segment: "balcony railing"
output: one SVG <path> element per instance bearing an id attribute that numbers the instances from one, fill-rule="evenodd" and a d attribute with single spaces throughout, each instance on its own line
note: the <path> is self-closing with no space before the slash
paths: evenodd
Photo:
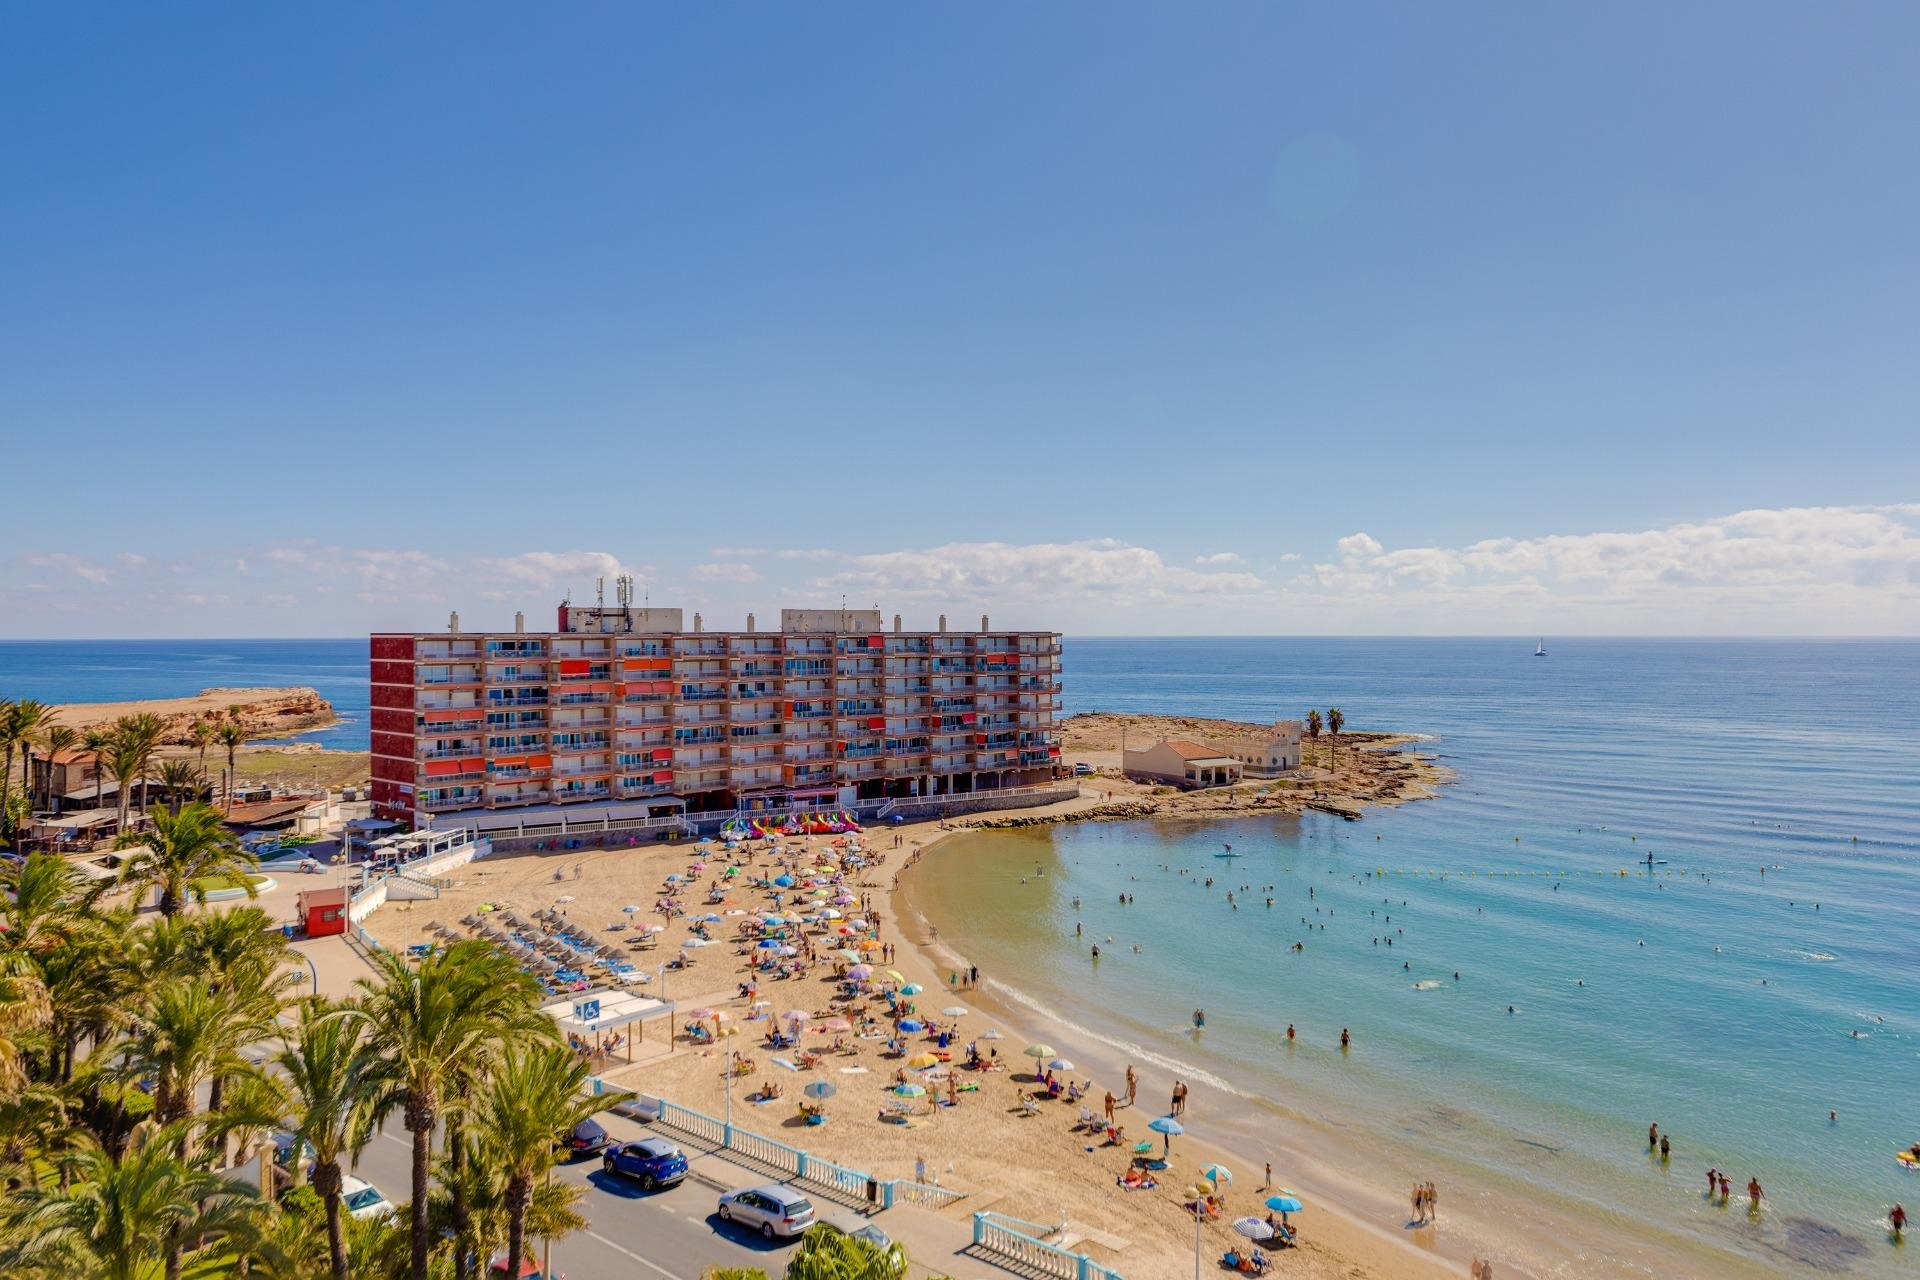
<path id="1" fill-rule="evenodd" d="M 551 793 L 554 803 L 567 803 L 608 798 L 611 794 L 610 788 L 605 785 L 574 789 L 560 788 Z"/>
<path id="2" fill-rule="evenodd" d="M 545 789 L 495 793 L 489 796 L 489 803 L 495 807 L 548 802 L 551 794 Z"/>

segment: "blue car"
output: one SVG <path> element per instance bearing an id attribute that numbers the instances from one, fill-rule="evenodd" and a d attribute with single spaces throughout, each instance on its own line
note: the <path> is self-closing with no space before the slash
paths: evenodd
<path id="1" fill-rule="evenodd" d="M 610 1174 L 617 1174 L 636 1180 L 643 1189 L 650 1191 L 675 1186 L 688 1176 L 689 1166 L 687 1159 L 673 1144 L 662 1139 L 651 1138 L 643 1140 L 609 1146 L 603 1154 L 603 1170 Z"/>

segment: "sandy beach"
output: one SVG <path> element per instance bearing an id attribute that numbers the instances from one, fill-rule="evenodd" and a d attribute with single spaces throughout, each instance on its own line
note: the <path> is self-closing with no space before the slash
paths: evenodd
<path id="1" fill-rule="evenodd" d="M 954 1070 L 951 1107 L 945 1068 L 924 1076 L 885 1052 L 885 1037 L 813 1029 L 846 1012 L 828 948 L 845 940 L 822 928 L 806 937 L 818 960 L 804 976 L 760 976 L 756 1002 L 740 993 L 759 951 L 740 933 L 777 904 L 747 881 L 834 857 L 833 837 L 789 838 L 778 856 L 763 842 L 740 847 L 738 880 L 715 882 L 727 862 L 716 845 L 580 851 L 496 858 L 469 866 L 439 899 L 381 911 L 368 922 L 383 945 L 422 941 L 435 922 L 451 927 L 484 904 L 525 917 L 548 905 L 615 943 L 633 935 L 611 927 L 641 920 L 665 925 L 660 947 L 636 955 L 644 969 L 676 954 L 690 927 L 688 916 L 664 917 L 653 909 L 675 874 L 690 877 L 680 897 L 693 917 L 709 909 L 723 918 L 707 927 L 722 944 L 691 951 L 693 967 L 664 974 L 665 990 L 683 1012 L 703 1008 L 721 1012 L 719 1046 L 691 1044 L 684 1026 L 670 1056 L 651 1030 L 648 1043 L 619 1049 L 602 1065 L 605 1078 L 718 1116 L 727 1108 L 725 1062 L 737 1050 L 753 1063 L 732 1085 L 734 1122 L 884 1177 L 911 1177 L 919 1160 L 940 1180 L 969 1192 L 947 1212 L 957 1220 L 983 1208 L 1034 1221 L 1064 1223 L 1075 1247 L 1135 1278 L 1182 1274 L 1193 1266 L 1195 1228 L 1186 1193 L 1206 1164 L 1223 1162 L 1232 1172 L 1220 1218 L 1203 1224 L 1202 1256 L 1209 1269 L 1241 1239 L 1228 1226 L 1234 1217 L 1264 1212 L 1263 1162 L 1185 1136 L 1173 1138 L 1170 1158 L 1151 1189 L 1127 1190 L 1116 1184 L 1133 1164 L 1138 1140 L 1157 1158 L 1163 1145 L 1147 1124 L 1169 1110 L 1172 1079 L 1141 1063 L 1136 1102 L 1127 1105 L 1123 1065 L 1087 1061 L 1073 1035 L 968 984 L 935 938 L 919 924 L 906 869 L 967 822 L 877 830 L 859 838 L 878 859 L 841 877 L 834 894 L 852 897 L 843 918 L 868 908 L 875 938 L 894 949 L 875 965 L 925 989 L 907 999 L 915 1015 L 955 1026 L 956 1062 L 969 1041 L 1008 1063 L 1001 1071 Z M 1398 1238 L 1319 1198 L 1309 1198 L 1297 1248 L 1279 1251 L 1284 1273 L 1319 1278 L 1463 1275 L 1466 1262 L 1434 1252 L 1429 1232 Z M 1035 1089 L 1024 1048 L 1042 1042 L 1077 1060 L 1058 1077 L 1088 1090 L 1082 1101 L 1044 1100 L 1023 1109 L 1020 1096 Z M 799 1047 L 823 1053 L 816 1064 L 793 1073 L 775 1064 L 762 1035 L 791 1009 L 813 1014 Z M 836 1085 L 825 1125 L 808 1126 L 798 1110 L 804 1086 L 820 1078 Z M 1079 1126 L 1081 1106 L 1099 1116 L 1107 1090 L 1114 1092 L 1121 1144 Z M 1048 819 L 1091 811 L 1105 802 L 1090 789 L 1077 801 L 1016 816 Z M 900 1076 L 925 1083 L 931 1097 L 903 1103 L 888 1091 Z M 1194 1089 L 1188 1118 L 1206 1128 L 1204 1090 Z M 1289 1188 L 1292 1170 L 1276 1159 L 1272 1183 Z M 925 1035 L 908 1035 L 908 1057 L 931 1047 Z M 777 1101 L 751 1101 L 768 1082 L 781 1089 Z M 706 908 L 706 885 L 724 882 L 719 902 Z M 880 1119 L 890 1106 L 910 1110 L 901 1124 Z"/>

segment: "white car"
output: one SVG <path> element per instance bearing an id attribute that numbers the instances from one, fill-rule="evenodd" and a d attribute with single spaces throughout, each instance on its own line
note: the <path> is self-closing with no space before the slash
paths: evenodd
<path id="1" fill-rule="evenodd" d="M 758 1231 L 768 1239 L 798 1237 L 815 1223 L 815 1212 L 810 1202 L 798 1192 L 786 1186 L 771 1184 L 726 1193 L 719 1198 L 717 1212 L 722 1221 L 733 1222 Z"/>
<path id="2" fill-rule="evenodd" d="M 372 1184 L 356 1176 L 344 1175 L 342 1179 L 341 1198 L 342 1206 L 349 1216 L 360 1219 L 389 1217 L 396 1212 L 396 1206 L 391 1202 Z"/>

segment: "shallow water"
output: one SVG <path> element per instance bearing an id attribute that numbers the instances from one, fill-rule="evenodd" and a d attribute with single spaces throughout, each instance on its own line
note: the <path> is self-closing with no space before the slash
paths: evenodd
<path id="1" fill-rule="evenodd" d="M 1786 1272 L 1894 1273 L 1882 1216 L 1894 1200 L 1920 1198 L 1920 1183 L 1891 1157 L 1920 1136 L 1920 1007 L 1916 1007 L 1920 774 L 1905 738 L 1920 721 L 1920 645 L 1875 643 L 1564 641 L 1538 661 L 1527 644 L 1487 641 L 1084 641 L 1069 645 L 1068 678 L 1076 707 L 1262 716 L 1340 702 L 1353 728 L 1417 730 L 1461 777 L 1441 798 L 1345 822 L 1329 817 L 1089 825 L 978 837 L 929 861 L 923 895 L 946 937 L 1027 997 L 1263 1097 L 1490 1177 L 1517 1178 L 1598 1211 L 1626 1215 Z M 1708 1165 L 1764 1183 L 1771 1208 L 1758 1222 L 1701 1196 Z M 1676 1144 L 1670 1162 L 1649 1157 L 1644 1135 L 1655 1120 Z"/>

